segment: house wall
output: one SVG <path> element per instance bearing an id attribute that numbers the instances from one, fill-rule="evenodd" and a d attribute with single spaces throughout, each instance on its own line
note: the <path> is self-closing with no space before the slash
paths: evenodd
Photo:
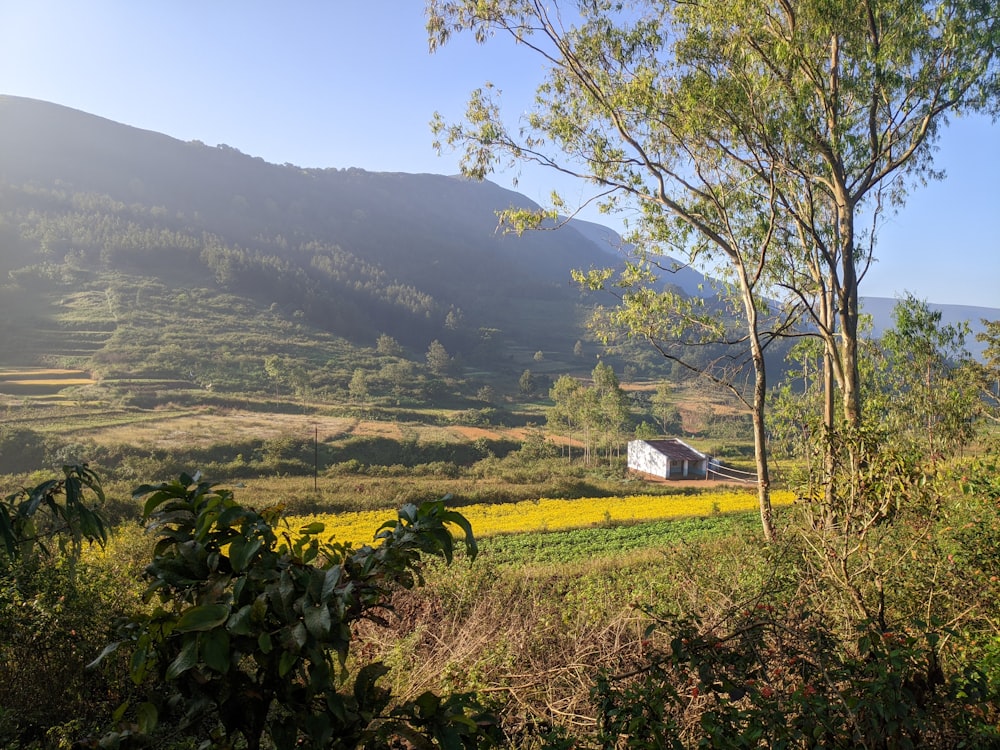
<path id="1" fill-rule="evenodd" d="M 665 478 L 669 475 L 669 461 L 667 457 L 641 441 L 629 441 L 627 451 L 628 465 L 630 469 Z"/>
<path id="2" fill-rule="evenodd" d="M 627 453 L 629 468 L 638 471 L 651 475 L 664 478 L 705 478 L 707 471 L 707 459 L 685 461 L 681 459 L 671 459 L 643 441 L 629 441 Z"/>

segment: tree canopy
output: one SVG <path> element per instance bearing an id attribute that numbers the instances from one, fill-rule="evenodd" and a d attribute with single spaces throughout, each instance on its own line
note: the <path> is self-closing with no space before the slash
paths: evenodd
<path id="1" fill-rule="evenodd" d="M 458 33 L 470 32 L 479 43 L 504 34 L 545 61 L 545 78 L 538 87 L 534 107 L 515 124 L 505 119 L 496 89 L 491 84 L 472 92 L 464 124 L 434 123 L 441 143 L 464 148 L 463 170 L 480 179 L 497 168 L 520 162 L 537 163 L 590 181 L 604 210 L 638 206 L 642 215 L 630 239 L 642 249 L 638 273 L 624 282 L 648 289 L 653 278 L 645 272 L 664 249 L 719 267 L 737 291 L 757 383 L 753 401 L 758 438 L 762 438 L 764 371 L 768 301 L 784 301 L 790 314 L 802 313 L 825 344 L 826 428 L 834 430 L 833 391 L 839 386 L 844 424 L 853 429 L 861 420 L 860 374 L 858 368 L 858 289 L 873 255 L 879 222 L 912 186 L 934 176 L 932 153 L 946 116 L 996 108 L 1000 30 L 994 8 L 977 0 L 939 0 L 917 4 L 900 0 L 720 0 L 713 3 L 507 0 L 428 0 L 428 29 L 432 51 Z M 510 212 L 506 218 L 518 230 L 567 211 L 556 195 L 549 213 Z M 758 473 L 766 485 L 766 449 L 758 443 Z M 635 313 L 662 316 L 663 306 L 646 302 Z M 766 486 L 761 486 L 762 516 L 766 509 Z"/>

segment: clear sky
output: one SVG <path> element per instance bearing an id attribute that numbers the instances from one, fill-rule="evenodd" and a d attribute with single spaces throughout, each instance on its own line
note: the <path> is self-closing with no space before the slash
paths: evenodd
<path id="1" fill-rule="evenodd" d="M 505 108 L 513 114 L 527 110 L 541 73 L 539 61 L 500 39 L 481 47 L 461 36 L 433 56 L 428 53 L 422 0 L 299 0 L 287 3 L 253 0 L 0 0 L 0 92 L 55 102 L 130 125 L 212 145 L 224 143 L 269 161 L 311 167 L 359 167 L 374 171 L 457 173 L 457 154 L 436 155 L 428 122 L 436 110 L 452 121 L 461 117 L 469 91 L 490 80 L 502 90 Z M 985 120 L 954 121 L 942 138 L 936 166 L 947 171 L 947 180 L 916 189 L 904 210 L 881 231 L 877 264 L 862 285 L 863 295 L 892 297 L 909 291 L 930 302 L 1000 307 L 1000 192 L 995 181 L 1000 168 L 1000 128 Z M 569 202 L 588 194 L 586 187 L 566 184 L 544 170 L 522 173 L 516 189 L 540 203 L 556 186 Z M 492 178 L 511 188 L 510 173 Z"/>

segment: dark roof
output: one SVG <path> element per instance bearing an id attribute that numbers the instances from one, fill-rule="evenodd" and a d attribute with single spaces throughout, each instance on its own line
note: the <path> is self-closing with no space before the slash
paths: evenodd
<path id="1" fill-rule="evenodd" d="M 674 460 L 680 460 L 697 461 L 705 459 L 706 455 L 702 454 L 679 439 L 673 438 L 669 439 L 648 440 L 643 441 L 659 452 Z"/>

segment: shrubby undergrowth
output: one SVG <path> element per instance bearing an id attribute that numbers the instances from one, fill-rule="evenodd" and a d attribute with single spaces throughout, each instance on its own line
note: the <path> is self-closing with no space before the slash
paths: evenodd
<path id="1" fill-rule="evenodd" d="M 354 621 L 350 646 L 329 670 L 369 686 L 353 693 L 352 712 L 370 704 L 395 732 L 406 724 L 432 736 L 455 720 L 464 728 L 454 738 L 466 747 L 488 742 L 491 712 L 504 746 L 659 747 L 1000 747 L 1000 641 L 995 626 L 1000 574 L 995 552 L 1000 539 L 999 452 L 988 449 L 977 459 L 940 467 L 915 486 L 893 513 L 865 528 L 863 536 L 818 523 L 808 503 L 779 512 L 779 543 L 762 545 L 753 518 L 719 517 L 686 524 L 596 528 L 586 534 L 537 534 L 486 540 L 473 566 L 420 565 L 427 586 L 413 590 L 379 583 L 387 604 Z M 132 523 L 120 527 L 113 554 L 52 544 L 30 561 L 17 554 L 4 557 L 3 620 L 0 745 L 26 747 L 94 746 L 100 739 L 133 745 L 155 730 L 154 746 L 181 747 L 194 735 L 223 747 L 250 747 L 238 722 L 218 715 L 225 690 L 207 685 L 238 675 L 267 631 L 280 677 L 282 649 L 302 660 L 301 687 L 313 679 L 308 640 L 326 632 L 323 618 L 306 611 L 310 576 L 324 574 L 349 552 L 323 545 L 318 528 L 283 543 L 277 508 L 257 512 L 236 503 L 233 494 L 182 482 L 143 489 L 150 519 L 162 514 L 158 546 Z M 245 632 L 239 612 L 253 613 L 257 595 L 272 608 L 286 594 L 265 592 L 286 570 L 303 572 L 303 590 L 288 600 L 287 622 Z M 114 636 L 116 620 L 133 622 L 123 643 L 91 670 L 82 669 Z M 426 696 L 478 696 L 471 725 L 459 703 L 437 702 Z M 299 718 L 280 698 L 275 742 Z M 139 579 L 144 568 L 159 609 L 142 603 Z M 58 482 L 46 485 L 54 502 L 61 502 Z M 114 711 L 126 701 L 132 706 L 113 721 Z M 101 504 L 96 497 L 83 497 L 96 513 Z M 316 683 L 310 701 L 326 689 Z"/>

